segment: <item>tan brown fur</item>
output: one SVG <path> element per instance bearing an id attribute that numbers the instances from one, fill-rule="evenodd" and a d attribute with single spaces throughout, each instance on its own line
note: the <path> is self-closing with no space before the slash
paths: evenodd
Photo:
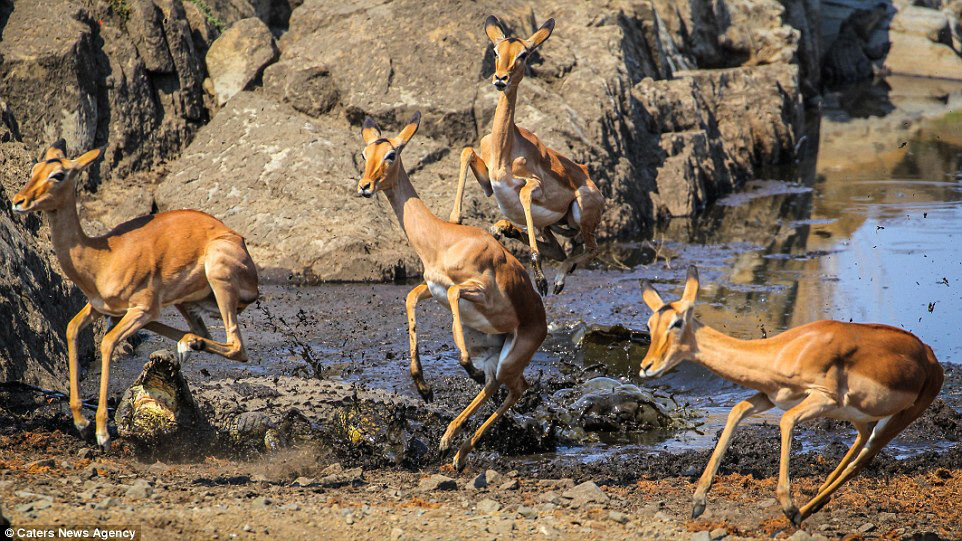
<path id="1" fill-rule="evenodd" d="M 544 306 L 523 265 L 489 234 L 477 228 L 447 222 L 436 217 L 418 196 L 401 162 L 401 151 L 417 129 L 421 117 L 418 113 L 396 138 L 384 139 L 373 120 L 366 119 L 362 131 L 365 164 L 364 173 L 358 185 L 358 193 L 369 198 L 382 191 L 390 202 L 407 237 L 422 261 L 425 281 L 410 292 L 406 300 L 411 356 L 411 373 L 419 392 L 426 401 L 432 400 L 433 393 L 423 378 L 417 343 L 415 309 L 418 302 L 432 296 L 452 311 L 454 340 L 460 352 L 460 362 L 471 377 L 483 385 L 482 390 L 466 409 L 450 423 L 440 443 L 441 450 L 445 451 L 471 415 L 503 384 L 508 388 L 508 396 L 502 405 L 461 447 L 454 458 L 454 468 L 463 469 L 466 457 L 489 427 L 519 399 L 528 386 L 522 373 L 544 340 L 547 330 Z M 481 365 L 480 370 L 471 357 L 479 357 Z"/>
<path id="2" fill-rule="evenodd" d="M 754 397 L 735 405 L 694 494 L 693 518 L 704 512 L 707 493 L 739 421 L 777 406 L 786 410 L 780 422 L 782 436 L 779 479 L 776 494 L 785 514 L 796 525 L 827 503 L 835 490 L 862 469 L 893 438 L 924 411 L 940 391 L 944 374 L 931 349 L 909 332 L 885 325 L 816 321 L 763 340 L 738 340 L 704 325 L 695 318 L 693 308 L 699 285 L 697 271 L 691 266 L 682 299 L 666 305 L 647 281 L 643 287 L 643 301 L 655 312 L 648 321 L 653 342 L 641 364 L 642 377 L 658 377 L 684 360 L 694 360 L 726 379 L 758 391 Z M 788 474 L 793 427 L 799 422 L 821 417 L 851 421 L 859 433 L 854 444 L 814 497 L 800 511 L 792 501 Z"/>
<path id="3" fill-rule="evenodd" d="M 178 352 L 182 362 L 190 350 L 206 350 L 230 359 L 245 361 L 247 356 L 237 321 L 237 314 L 259 297 L 257 273 L 242 237 L 211 216 L 194 210 L 171 211 L 137 218 L 120 225 L 103 236 L 91 237 L 84 234 L 77 211 L 76 181 L 82 171 L 99 156 L 100 150 L 90 151 L 73 160 L 66 158 L 60 144 L 47 149 L 43 160 L 33 167 L 30 182 L 11 199 L 16 212 L 45 211 L 48 217 L 54 251 L 67 277 L 83 291 L 89 302 L 69 323 L 67 330 L 70 383 L 70 405 L 75 425 L 82 433 L 89 425 L 80 408 L 77 338 L 80 330 L 104 315 L 120 319 L 103 339 L 100 348 L 102 363 L 96 433 L 98 444 L 108 447 L 107 391 L 110 361 L 116 344 L 144 328 L 178 341 Z M 227 342 L 217 342 L 211 339 L 198 313 L 200 308 L 218 310 L 227 331 Z M 191 332 L 184 332 L 156 322 L 162 308 L 174 304 L 188 322 Z"/>
<path id="4" fill-rule="evenodd" d="M 508 216 L 493 227 L 497 234 L 519 239 L 525 237 L 530 246 L 536 282 L 542 295 L 547 294 L 547 283 L 541 267 L 541 253 L 563 262 L 554 286 L 554 293 L 561 293 L 566 275 L 577 265 L 593 258 L 597 252 L 595 233 L 604 209 L 604 198 L 590 177 L 586 167 L 545 146 L 535 134 L 514 124 L 518 88 L 523 77 L 528 56 L 549 37 L 554 27 L 554 19 L 549 19 L 527 40 L 506 37 L 499 21 L 491 15 L 485 23 L 485 32 L 495 49 L 496 63 L 492 82 L 501 91 L 491 134 L 485 135 L 480 142 L 479 153 L 467 146 L 462 152 L 458 185 L 454 206 L 449 221 L 460 224 L 462 203 L 467 170 L 471 169 L 486 195 L 494 195 L 501 209 Z M 563 233 L 580 233 L 584 244 L 583 251 L 566 255 L 554 236 L 553 229 Z M 526 227 L 528 233 L 523 232 L 518 226 Z"/>

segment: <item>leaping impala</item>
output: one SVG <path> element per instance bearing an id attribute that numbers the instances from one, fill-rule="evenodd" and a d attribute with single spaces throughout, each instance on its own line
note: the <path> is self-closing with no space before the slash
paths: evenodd
<path id="1" fill-rule="evenodd" d="M 548 19 L 528 40 L 506 37 L 499 20 L 489 15 L 483 29 L 494 46 L 496 67 L 492 82 L 501 93 L 496 110 L 491 133 L 480 139 L 480 154 L 472 147 L 464 148 L 461 155 L 458 186 L 450 221 L 459 224 L 467 170 L 469 166 L 487 196 L 494 195 L 500 210 L 509 219 L 499 221 L 494 227 L 494 232 L 507 237 L 522 239 L 526 233 L 517 226 L 526 227 L 536 281 L 542 295 L 547 294 L 547 282 L 541 267 L 541 254 L 563 262 L 552 291 L 557 295 L 563 289 L 565 277 L 579 264 L 587 262 L 597 254 L 595 231 L 600 221 L 605 205 L 604 197 L 591 179 L 586 166 L 576 163 L 544 145 L 535 134 L 514 124 L 518 89 L 523 78 L 527 57 L 550 36 L 555 24 L 553 19 Z M 574 237 L 580 232 L 584 244 L 567 256 L 553 233 Z M 539 231 L 544 240 L 537 241 Z"/>
<path id="2" fill-rule="evenodd" d="M 77 211 L 76 182 L 81 172 L 100 156 L 100 149 L 92 150 L 73 160 L 66 158 L 62 140 L 47 150 L 42 160 L 33 167 L 30 182 L 12 198 L 13 210 L 20 213 L 45 211 L 48 217 L 54 251 L 64 272 L 85 294 L 89 303 L 68 323 L 67 334 L 70 383 L 70 406 L 75 425 L 81 433 L 90 425 L 82 412 L 82 402 L 78 389 L 77 337 L 81 329 L 104 315 L 121 318 L 102 339 L 100 347 L 102 367 L 96 423 L 97 442 L 103 449 L 109 446 L 107 398 L 110 362 L 116 344 L 144 328 L 177 341 L 179 360 L 184 361 L 191 350 L 206 350 L 233 360 L 246 361 L 247 355 L 237 322 L 237 314 L 258 298 L 258 281 L 256 269 L 242 237 L 211 216 L 194 210 L 171 211 L 137 218 L 122 224 L 101 237 L 89 237 L 83 232 Z M 212 340 L 200 315 L 201 310 L 218 312 L 225 325 L 227 341 L 223 343 Z M 181 331 L 155 321 L 162 308 L 173 304 L 188 322 L 191 332 Z"/>
<path id="3" fill-rule="evenodd" d="M 889 442 L 924 411 L 940 391 L 944 374 L 931 348 L 907 331 L 885 325 L 818 321 L 791 329 L 771 338 L 756 340 L 738 340 L 702 324 L 695 318 L 693 308 L 699 285 L 697 270 L 691 266 L 681 300 L 666 305 L 647 281 L 643 285 L 643 300 L 654 313 L 648 321 L 652 342 L 640 368 L 641 377 L 656 378 L 686 359 L 699 362 L 723 378 L 758 391 L 754 396 L 735 405 L 693 496 L 693 519 L 704 512 L 707 494 L 737 425 L 747 417 L 775 407 L 786 410 L 780 421 L 781 437 L 780 467 L 776 495 L 786 516 L 796 525 L 826 504 L 839 486 L 858 473 Z M 793 429 L 797 423 L 821 417 L 850 421 L 858 431 L 855 442 L 812 499 L 799 510 L 792 501 L 789 477 L 789 463 Z"/>
<path id="4" fill-rule="evenodd" d="M 379 128 L 370 117 L 365 119 L 362 130 L 365 168 L 357 188 L 359 196 L 370 197 L 381 190 L 391 203 L 401 227 L 423 263 L 425 282 L 412 289 L 406 299 L 411 359 L 410 371 L 420 393 L 427 402 L 431 400 L 432 392 L 423 379 L 417 344 L 415 309 L 418 302 L 432 296 L 452 312 L 454 340 L 460 352 L 460 363 L 484 386 L 467 408 L 450 423 L 440 442 L 440 450 L 446 451 L 465 423 L 503 383 L 509 390 L 503 403 L 460 448 L 453 461 L 455 469 L 463 468 L 466 457 L 489 427 L 519 399 L 528 386 L 522 373 L 544 340 L 547 330 L 544 306 L 523 265 L 489 234 L 477 228 L 447 222 L 436 217 L 418 196 L 401 162 L 401 151 L 418 129 L 420 117 L 418 112 L 395 138 L 382 138 Z"/>

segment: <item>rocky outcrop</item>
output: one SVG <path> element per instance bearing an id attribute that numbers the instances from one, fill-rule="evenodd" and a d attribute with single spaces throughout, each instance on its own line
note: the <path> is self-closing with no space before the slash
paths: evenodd
<path id="1" fill-rule="evenodd" d="M 601 232 L 603 237 L 635 236 L 659 216 L 691 215 L 765 165 L 792 159 L 800 102 L 798 56 L 800 32 L 783 23 L 789 17 L 777 0 L 763 0 L 691 3 L 694 11 L 682 13 L 666 2 L 616 3 L 600 10 L 594 5 L 563 3 L 535 6 L 527 2 L 425 5 L 409 0 L 380 5 L 347 7 L 317 0 L 309 0 L 292 15 L 289 30 L 280 40 L 281 59 L 264 70 L 263 85 L 235 95 L 199 134 L 154 193 L 158 208 L 200 207 L 210 211 L 247 236 L 257 262 L 282 277 L 291 274 L 307 280 L 393 279 L 419 273 L 418 262 L 383 205 L 356 201 L 353 196 L 361 148 L 357 133 L 364 115 L 372 115 L 389 131 L 417 110 L 422 112 L 421 129 L 404 156 L 416 187 L 438 215 L 445 216 L 452 202 L 460 146 L 476 143 L 489 130 L 498 95 L 488 81 L 492 63 L 490 47 L 479 27 L 487 14 L 497 12 L 515 34 L 528 35 L 549 12 L 559 21 L 556 32 L 535 55 L 520 92 L 517 121 L 552 147 L 585 164 L 609 201 Z M 486 226 L 500 216 L 492 200 L 483 197 L 471 179 L 466 200 L 467 222 Z M 711 20 L 707 49 L 698 49 L 686 31 L 689 22 Z M 721 67 L 718 58 L 740 50 L 733 66 Z"/>
<path id="2" fill-rule="evenodd" d="M 92 177 L 94 185 L 101 179 L 122 178 L 134 172 L 150 168 L 176 154 L 208 115 L 203 98 L 204 63 L 195 45 L 208 29 L 191 28 L 183 0 L 124 0 L 125 11 L 112 11 L 108 3 L 84 3 L 68 0 L 18 0 L 3 27 L 0 45 L 0 92 L 16 112 L 24 142 L 36 149 L 63 136 L 71 153 L 105 145 L 105 159 Z M 194 17 L 196 26 L 206 19 Z"/>
<path id="3" fill-rule="evenodd" d="M 218 105 L 222 106 L 235 94 L 250 87 L 259 80 L 265 67 L 277 59 L 278 51 L 268 27 L 258 18 L 247 18 L 238 22 L 213 42 L 206 55 L 206 63 Z"/>

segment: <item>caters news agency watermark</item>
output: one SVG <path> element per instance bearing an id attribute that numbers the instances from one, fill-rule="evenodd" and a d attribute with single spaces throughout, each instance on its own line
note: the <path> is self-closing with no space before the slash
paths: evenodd
<path id="1" fill-rule="evenodd" d="M 66 539 L 79 540 L 116 540 L 137 541 L 141 540 L 139 528 L 124 526 L 86 527 L 66 527 L 58 526 L 54 527 L 36 526 L 30 527 L 9 527 L 4 530 L 5 539 L 22 540 L 47 539 L 62 540 Z"/>

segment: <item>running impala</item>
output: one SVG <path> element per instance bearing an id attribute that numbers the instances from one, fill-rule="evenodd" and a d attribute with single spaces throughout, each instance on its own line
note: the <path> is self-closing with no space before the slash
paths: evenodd
<path id="1" fill-rule="evenodd" d="M 432 296 L 452 312 L 454 341 L 460 352 L 460 363 L 476 381 L 483 384 L 481 391 L 465 410 L 450 423 L 440 442 L 440 449 L 445 452 L 470 416 L 504 384 L 509 391 L 505 401 L 462 445 L 454 458 L 453 465 L 458 471 L 464 467 L 466 457 L 489 427 L 517 401 L 528 387 L 522 373 L 542 343 L 547 332 L 545 309 L 523 265 L 489 234 L 477 228 L 447 222 L 436 217 L 418 196 L 401 162 L 401 151 L 418 129 L 420 116 L 418 112 L 395 138 L 382 138 L 380 130 L 371 118 L 366 118 L 362 129 L 365 169 L 357 187 L 358 194 L 369 198 L 382 191 L 393 208 L 401 227 L 423 264 L 425 282 L 412 289 L 406 298 L 411 360 L 410 371 L 419 392 L 427 402 L 434 396 L 423 378 L 417 343 L 415 309 L 418 302 Z"/>
<path id="2" fill-rule="evenodd" d="M 691 266 L 681 300 L 666 305 L 647 281 L 643 285 L 643 300 L 654 313 L 648 323 L 653 342 L 641 364 L 641 377 L 656 378 L 686 359 L 698 362 L 724 378 L 759 392 L 734 406 L 693 496 L 693 519 L 705 510 L 707 494 L 737 425 L 746 417 L 777 407 L 786 411 L 780 420 L 781 438 L 780 467 L 776 495 L 785 514 L 796 526 L 831 500 L 832 493 L 867 465 L 892 439 L 923 413 L 940 391 L 944 374 L 931 348 L 907 331 L 885 325 L 821 321 L 812 322 L 763 340 L 736 340 L 697 321 L 693 308 L 699 285 L 697 270 Z M 793 429 L 797 423 L 821 417 L 850 421 L 858 431 L 855 442 L 812 499 L 799 510 L 792 501 L 789 477 L 789 463 Z"/>
<path id="3" fill-rule="evenodd" d="M 82 412 L 82 401 L 78 391 L 79 377 L 77 339 L 81 329 L 105 315 L 120 319 L 103 337 L 100 347 L 102 368 L 96 422 L 97 443 L 105 449 L 109 447 L 107 396 L 110 361 L 116 345 L 143 327 L 176 341 L 180 361 L 185 361 L 190 350 L 205 350 L 233 360 L 246 361 L 247 355 L 238 325 L 237 314 L 258 298 L 258 281 L 256 269 L 242 237 L 211 216 L 194 210 L 178 210 L 140 217 L 122 224 L 101 237 L 88 237 L 82 229 L 77 210 L 76 182 L 82 171 L 100 156 L 100 149 L 92 150 L 73 160 L 66 158 L 62 139 L 47 150 L 42 160 L 33 167 L 30 182 L 12 198 L 13 210 L 19 213 L 44 211 L 48 217 L 54 251 L 64 272 L 85 294 L 89 302 L 69 323 L 66 330 L 70 384 L 70 407 L 75 425 L 82 434 L 90 424 Z M 190 326 L 190 332 L 181 331 L 155 321 L 162 307 L 175 305 Z M 212 340 L 201 317 L 202 310 L 217 313 L 223 320 L 227 336 L 226 344 Z"/>
<path id="4" fill-rule="evenodd" d="M 495 234 L 518 239 L 524 238 L 525 233 L 519 226 L 526 227 L 533 268 L 539 292 L 547 295 L 547 283 L 541 267 L 541 253 L 563 262 L 552 289 L 555 294 L 562 292 L 565 278 L 577 265 L 591 260 L 598 252 L 595 233 L 605 206 L 604 197 L 589 176 L 587 168 L 545 146 L 535 134 L 514 124 L 519 84 L 524 76 L 527 58 L 551 35 L 555 22 L 549 18 L 529 39 L 507 38 L 498 18 L 491 16 L 485 21 L 484 30 L 494 47 L 496 62 L 492 83 L 500 93 L 491 133 L 480 139 L 480 154 L 472 147 L 464 148 L 461 155 L 458 185 L 454 207 L 449 220 L 459 224 L 467 170 L 469 166 L 487 196 L 494 195 L 500 209 L 508 219 L 499 221 L 494 227 Z M 566 255 L 553 233 L 571 237 L 580 233 L 583 244 Z M 539 231 L 544 241 L 536 239 Z"/>

